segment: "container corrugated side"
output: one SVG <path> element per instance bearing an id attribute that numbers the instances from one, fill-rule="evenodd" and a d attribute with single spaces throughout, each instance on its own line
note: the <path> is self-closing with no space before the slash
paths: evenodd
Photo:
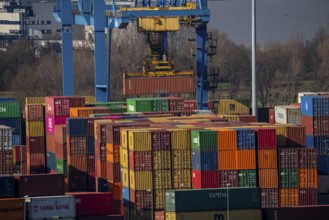
<path id="1" fill-rule="evenodd" d="M 280 176 L 280 187 L 283 188 L 298 188 L 299 184 L 299 175 L 298 168 L 289 168 L 291 169 L 286 168 L 282 168 L 279 170 Z"/>
<path id="2" fill-rule="evenodd" d="M 217 132 L 208 130 L 192 130 L 191 133 L 191 135 L 192 149 L 199 150 L 217 150 Z"/>
<path id="3" fill-rule="evenodd" d="M 192 166 L 191 161 L 191 151 L 189 150 L 172 150 L 171 153 L 172 162 L 171 160 L 172 166 L 172 168 L 177 170 L 178 169 L 191 169 Z"/>
<path id="4" fill-rule="evenodd" d="M 238 150 L 220 150 L 222 151 L 218 151 L 218 169 L 221 170 L 233 170 L 238 168 L 238 157 L 237 159 Z"/>
<path id="5" fill-rule="evenodd" d="M 231 115 L 239 114 L 244 115 L 242 114 L 248 115 L 249 113 L 249 107 L 243 104 L 242 103 L 235 100 L 220 100 L 218 106 L 218 114 L 233 114 Z"/>
<path id="6" fill-rule="evenodd" d="M 14 176 L 0 176 L 0 198 L 11 198 L 15 197 L 15 183 Z M 1 157 L 0 161 L 3 162 Z"/>
<path id="7" fill-rule="evenodd" d="M 238 169 L 245 170 L 252 169 L 256 169 L 256 150 L 238 150 L 237 156 L 238 160 Z"/>
<path id="8" fill-rule="evenodd" d="M 237 149 L 237 140 L 236 131 L 231 129 L 219 129 L 217 133 L 218 133 L 218 150 L 232 150 Z"/>
<path id="9" fill-rule="evenodd" d="M 280 188 L 280 197 L 279 195 L 280 201 L 280 207 L 298 206 L 299 204 L 299 189 L 297 188 Z"/>
<path id="10" fill-rule="evenodd" d="M 153 169 L 156 170 L 170 170 L 171 168 L 171 151 L 164 150 L 162 151 L 153 151 L 152 158 L 152 160 L 150 157 L 150 161 L 153 161 Z"/>
<path id="11" fill-rule="evenodd" d="M 31 137 L 40 137 L 45 136 L 45 132 L 44 122 L 42 121 L 26 121 L 26 136 Z"/>
<path id="12" fill-rule="evenodd" d="M 258 168 L 261 169 L 266 169 L 277 168 L 277 149 L 261 149 L 257 151 L 258 155 Z"/>
<path id="13" fill-rule="evenodd" d="M 179 169 L 177 170 L 172 170 L 172 177 L 173 189 L 191 189 L 192 187 L 192 181 L 191 170 L 189 169 Z"/>
<path id="14" fill-rule="evenodd" d="M 260 190 L 257 188 L 231 188 L 227 189 L 204 189 L 182 190 L 170 190 L 166 191 L 165 199 L 166 203 L 166 211 L 184 212 L 197 211 L 227 210 L 227 201 L 228 193 L 230 198 L 229 203 L 230 210 L 245 209 L 260 209 L 261 204 L 260 197 Z"/>
<path id="15" fill-rule="evenodd" d="M 317 205 L 317 189 L 299 189 L 299 206 L 308 206 Z"/>
<path id="16" fill-rule="evenodd" d="M 152 172 L 150 171 L 130 171 L 129 174 L 130 188 L 134 190 L 144 190 L 153 189 L 153 183 Z"/>
<path id="17" fill-rule="evenodd" d="M 157 171 L 153 171 L 153 185 L 155 189 L 171 189 L 172 185 L 171 172 L 171 170 L 155 170 Z"/>
<path id="18" fill-rule="evenodd" d="M 25 104 L 25 108 L 26 120 L 29 121 L 40 121 L 44 120 L 44 106 L 40 104 L 27 104 L 26 106 Z"/>
<path id="19" fill-rule="evenodd" d="M 3 118 L 16 118 L 21 117 L 21 115 L 20 102 L 14 101 L 16 102 L 0 102 L 0 117 Z"/>
<path id="20" fill-rule="evenodd" d="M 259 180 L 259 187 L 262 188 L 278 188 L 278 170 L 276 169 L 260 169 L 258 170 Z"/>
<path id="21" fill-rule="evenodd" d="M 143 130 L 139 131 L 128 131 L 128 135 L 129 141 L 128 146 L 129 144 L 129 150 L 138 151 L 147 151 L 151 150 L 151 132 Z"/>
<path id="22" fill-rule="evenodd" d="M 279 206 L 279 192 L 277 188 L 264 188 L 262 189 L 261 190 L 262 208 L 274 208 Z"/>
<path id="23" fill-rule="evenodd" d="M 60 196 L 38 197 L 31 197 L 25 198 L 26 205 L 27 209 L 27 217 L 30 219 L 43 219 L 56 218 L 54 217 L 65 219 L 70 218 L 74 219 L 76 216 L 76 205 L 75 207 L 76 200 L 74 196 L 67 195 L 65 196 Z"/>
<path id="24" fill-rule="evenodd" d="M 0 215 L 1 219 L 6 220 L 20 220 L 24 219 L 25 216 L 23 215 L 25 214 L 24 209 L 24 199 L 18 198 L 11 198 L 9 199 L 0 199 Z"/>
<path id="25" fill-rule="evenodd" d="M 257 180 L 256 170 L 239 170 L 238 173 L 238 177 L 239 187 L 256 187 L 257 185 L 257 183 L 256 178 Z"/>
<path id="26" fill-rule="evenodd" d="M 259 128 L 255 129 L 255 130 L 257 146 L 258 149 L 269 148 L 275 148 L 277 147 L 276 134 L 276 130 L 273 128 Z"/>
<path id="27" fill-rule="evenodd" d="M 44 106 L 45 102 L 45 97 L 26 97 L 25 99 L 25 103 L 28 104 L 43 104 Z"/>
<path id="28" fill-rule="evenodd" d="M 203 170 L 205 171 L 197 170 L 192 170 L 192 185 L 194 189 L 205 188 L 218 188 L 219 186 L 219 182 L 218 171 L 216 170 Z"/>
<path id="29" fill-rule="evenodd" d="M 172 149 L 187 149 L 185 150 L 191 149 L 190 135 L 190 131 L 186 129 L 172 129 L 168 130 L 171 132 L 171 145 Z"/>
<path id="30" fill-rule="evenodd" d="M 298 173 L 299 175 L 299 188 L 318 188 L 318 182 L 317 169 L 315 168 L 300 168 Z"/>
<path id="31" fill-rule="evenodd" d="M 220 188 L 233 187 L 239 187 L 238 178 L 238 170 L 223 170 L 219 171 L 219 180 Z"/>

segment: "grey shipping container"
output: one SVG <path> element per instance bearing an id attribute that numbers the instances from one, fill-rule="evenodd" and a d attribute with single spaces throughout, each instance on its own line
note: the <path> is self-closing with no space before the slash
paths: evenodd
<path id="1" fill-rule="evenodd" d="M 248 209 L 260 209 L 261 205 L 260 188 L 230 188 L 226 189 L 224 188 L 222 189 L 214 189 L 174 190 L 170 190 L 166 191 L 165 196 L 165 210 L 172 212 L 185 212 L 208 211 L 215 211 L 227 210 L 227 204 L 229 204 L 229 210 Z"/>
<path id="2" fill-rule="evenodd" d="M 63 196 L 59 196 L 41 197 L 31 197 L 25 198 L 27 214 L 27 219 L 32 220 L 55 219 L 75 219 L 76 215 L 76 205 L 75 207 L 76 200 L 74 196 L 68 195 Z"/>

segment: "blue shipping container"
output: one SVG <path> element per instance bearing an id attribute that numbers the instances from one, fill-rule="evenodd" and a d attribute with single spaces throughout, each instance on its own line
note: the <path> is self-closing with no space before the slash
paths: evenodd
<path id="1" fill-rule="evenodd" d="M 94 136 L 87 136 L 87 154 L 94 154 L 95 152 L 95 145 Z"/>
<path id="2" fill-rule="evenodd" d="M 98 191 L 101 192 L 108 192 L 108 185 L 107 180 L 99 177 L 97 181 L 98 183 Z"/>
<path id="3" fill-rule="evenodd" d="M 329 136 L 314 136 L 306 135 L 306 146 L 310 148 L 316 148 L 318 153 L 320 154 L 321 151 L 328 151 L 329 147 Z"/>
<path id="4" fill-rule="evenodd" d="M 192 153 L 192 167 L 193 169 L 202 170 L 218 170 L 218 152 L 214 150 L 202 151 L 193 150 Z"/>
<path id="5" fill-rule="evenodd" d="M 237 145 L 238 149 L 255 149 L 256 145 L 255 144 L 255 131 L 251 129 L 245 128 L 233 128 L 233 130 L 236 130 L 237 140 Z"/>
<path id="6" fill-rule="evenodd" d="M 87 136 L 87 122 L 85 118 L 71 118 L 67 119 L 67 130 L 66 128 L 67 133 L 70 137 L 77 136 Z"/>
<path id="7" fill-rule="evenodd" d="M 302 96 L 301 99 L 301 114 L 304 115 L 312 117 L 325 116 L 329 116 L 329 99 L 325 97 L 319 96 Z"/>
<path id="8" fill-rule="evenodd" d="M 329 174 L 329 156 L 322 155 L 318 155 L 320 156 L 317 156 L 317 166 L 318 170 L 320 173 L 321 174 Z"/>
<path id="9" fill-rule="evenodd" d="M 0 118 L 0 123 L 1 125 L 5 125 L 9 127 L 13 128 L 13 134 L 16 135 L 14 134 L 18 135 L 22 134 L 22 122 L 21 118 Z"/>
<path id="10" fill-rule="evenodd" d="M 15 183 L 14 176 L 0 176 L 0 198 L 11 198 L 15 197 Z"/>
<path id="11" fill-rule="evenodd" d="M 124 206 L 129 208 L 130 206 L 130 192 L 129 188 L 123 187 L 123 202 Z"/>
<path id="12" fill-rule="evenodd" d="M 0 102 L 9 102 L 16 101 L 16 99 L 12 97 L 1 97 L 0 100 Z"/>
<path id="13" fill-rule="evenodd" d="M 13 135 L 12 137 L 12 141 L 13 145 L 21 145 L 22 141 L 21 143 L 21 135 Z"/>
<path id="14" fill-rule="evenodd" d="M 47 152 L 47 169 L 50 170 L 54 170 L 55 172 L 56 168 L 56 158 L 55 154 L 51 152 Z"/>

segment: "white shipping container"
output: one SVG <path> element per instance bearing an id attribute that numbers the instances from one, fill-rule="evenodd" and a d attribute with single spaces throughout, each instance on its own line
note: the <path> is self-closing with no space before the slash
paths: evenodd
<path id="1" fill-rule="evenodd" d="M 283 106 L 275 106 L 275 121 L 276 123 L 285 124 L 293 124 L 300 125 L 301 123 L 301 109 L 297 107 L 294 107 L 285 105 Z"/>
<path id="2" fill-rule="evenodd" d="M 27 217 L 27 219 L 32 220 L 55 219 L 75 219 L 76 215 L 75 197 L 71 195 L 66 195 L 65 196 L 61 196 L 39 197 L 31 197 L 25 198 Z"/>
<path id="3" fill-rule="evenodd" d="M 318 94 L 314 92 L 299 92 L 298 95 L 298 103 L 301 103 L 301 97 L 304 96 L 318 96 Z"/>

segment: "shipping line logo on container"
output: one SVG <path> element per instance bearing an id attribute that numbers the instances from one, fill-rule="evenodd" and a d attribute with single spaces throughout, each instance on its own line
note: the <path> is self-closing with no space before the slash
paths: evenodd
<path id="1" fill-rule="evenodd" d="M 21 207 L 12 207 L 4 208 L 0 208 L 0 213 L 4 213 L 15 212 L 19 212 L 23 211 L 23 204 L 21 204 Z"/>
<path id="2" fill-rule="evenodd" d="M 305 104 L 305 110 L 308 111 L 308 101 L 306 101 Z"/>
<path id="3" fill-rule="evenodd" d="M 135 110 L 134 106 L 130 105 L 128 105 L 128 110 L 131 111 L 135 111 Z"/>
<path id="4" fill-rule="evenodd" d="M 217 192 L 213 193 L 209 193 L 209 198 L 221 198 L 225 197 L 226 199 L 227 195 L 226 192 Z"/>
<path id="5" fill-rule="evenodd" d="M 48 104 L 47 107 L 48 111 L 52 111 L 52 106 Z M 56 104 L 56 103 L 55 102 L 55 104 Z"/>
<path id="6" fill-rule="evenodd" d="M 7 112 L 6 109 L 6 107 L 0 107 L 0 113 L 4 113 Z"/>
<path id="7" fill-rule="evenodd" d="M 46 211 L 63 210 L 69 210 L 70 208 L 70 204 L 57 204 L 57 202 L 53 205 L 39 205 L 41 206 L 35 205 L 33 207 L 33 212 Z"/>
<path id="8" fill-rule="evenodd" d="M 193 143 L 197 144 L 198 146 L 200 141 L 199 137 L 195 138 L 193 138 Z"/>
<path id="9" fill-rule="evenodd" d="M 48 128 L 51 129 L 53 128 L 53 125 L 52 118 L 48 118 Z"/>

